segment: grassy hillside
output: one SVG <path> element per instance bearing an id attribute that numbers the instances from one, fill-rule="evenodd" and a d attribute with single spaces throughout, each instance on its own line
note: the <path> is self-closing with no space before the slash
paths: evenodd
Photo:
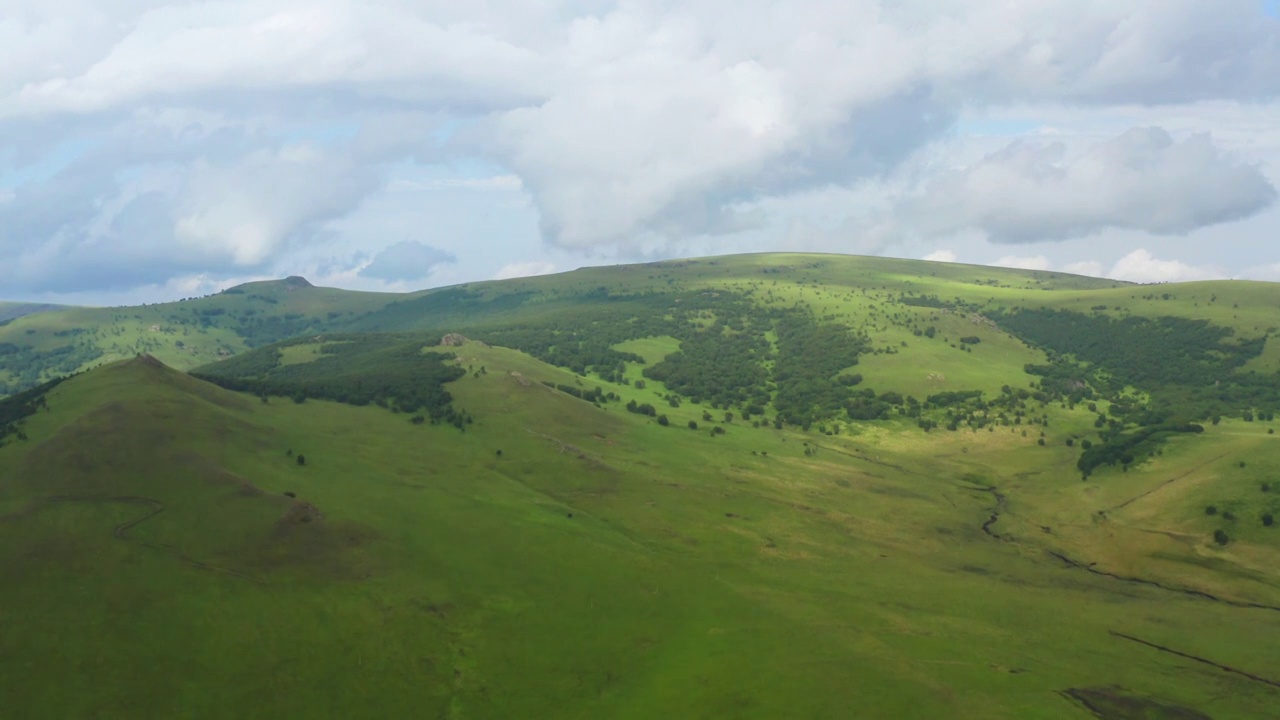
<path id="1" fill-rule="evenodd" d="M 657 401 L 657 390 L 610 382 L 618 400 L 594 404 L 554 387 L 590 387 L 582 378 L 515 351 L 472 343 L 448 349 L 467 373 L 447 387 L 475 419 L 463 427 L 417 423 L 386 408 L 230 393 L 142 358 L 106 367 L 59 384 L 0 452 L 0 600 L 7 626 L 0 638 L 0 687 L 14 716 L 124 716 L 725 717 L 902 717 L 1087 718 L 1085 706 L 1129 708 L 1103 717 L 1264 718 L 1280 696 L 1272 682 L 1280 630 L 1279 540 L 1257 525 L 1223 548 L 1205 534 L 1232 507 L 1241 523 L 1276 495 L 1250 487 L 1280 464 L 1280 446 L 1261 427 L 1232 421 L 1168 445 L 1158 459 L 1130 472 L 1108 471 L 1086 484 L 1074 472 L 1075 453 L 1057 441 L 1043 447 L 1018 432 L 929 433 L 889 423 L 831 436 L 702 418 L 702 407 L 665 408 L 669 423 L 623 409 L 626 401 Z M 1195 511 L 1207 501 L 1221 508 L 1217 521 Z"/>
<path id="2" fill-rule="evenodd" d="M 100 308 L 70 308 L 20 317 L 0 326 L 0 395 L 15 392 L 55 376 L 148 353 L 178 369 L 187 369 L 255 347 L 345 322 L 401 296 L 313 287 L 300 277 L 282 281 L 250 283 L 210 296 L 169 303 L 132 307 Z"/>
<path id="3" fill-rule="evenodd" d="M 131 357 L 0 402 L 0 694 L 15 717 L 255 716 L 889 718 L 1260 718 L 1280 703 L 1280 434 L 1280 357 L 1270 341 L 1280 287 L 1256 282 L 1137 286 L 1076 276 L 875 258 L 771 254 L 614 267 L 390 297 L 315 288 L 298 279 L 248 285 L 208 298 L 143 308 L 43 312 L 0 327 L 0 359 L 11 391 L 108 358 L 103 349 Z"/>
<path id="4" fill-rule="evenodd" d="M 47 312 L 62 309 L 61 306 L 46 304 L 23 303 L 7 302 L 0 302 L 0 323 L 7 323 L 17 318 L 42 312 Z"/>
<path id="5" fill-rule="evenodd" d="M 860 257 L 774 254 L 587 269 L 546 277 L 473 284 L 403 295 L 355 292 L 313 287 L 301 278 L 247 284 L 210 296 L 140 307 L 58 309 L 32 314 L 13 305 L 12 317 L 0 310 L 0 395 L 14 393 L 60 374 L 80 370 L 147 352 L 178 369 L 189 369 L 260 346 L 303 334 L 325 331 L 476 331 L 480 328 L 542 321 L 593 299 L 603 286 L 610 295 L 737 287 L 766 278 L 786 277 L 786 282 L 951 293 L 987 288 L 1013 293 L 1078 288 L 1112 288 L 1118 283 L 1059 274 Z"/>

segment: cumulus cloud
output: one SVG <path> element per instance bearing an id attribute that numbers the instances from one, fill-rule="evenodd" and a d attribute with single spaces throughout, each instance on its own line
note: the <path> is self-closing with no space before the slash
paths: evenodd
<path id="1" fill-rule="evenodd" d="M 454 254 L 416 241 L 404 241 L 387 246 L 359 271 L 360 276 L 389 281 L 402 281 L 422 279 L 429 275 L 439 266 L 456 262 L 457 258 Z"/>
<path id="2" fill-rule="evenodd" d="M 1061 268 L 1068 273 L 1093 277 L 1102 277 L 1104 274 L 1104 268 L 1101 262 L 1095 261 L 1078 261 L 1066 264 Z"/>
<path id="3" fill-rule="evenodd" d="M 1276 282 L 1280 282 L 1280 263 L 1273 263 L 1264 265 L 1254 266 L 1245 269 L 1241 276 L 1246 279 Z"/>
<path id="4" fill-rule="evenodd" d="M 498 270 L 492 279 L 497 280 L 511 279 L 515 278 L 549 274 L 556 272 L 557 268 L 553 263 L 542 261 L 527 261 L 507 264 Z"/>
<path id="5" fill-rule="evenodd" d="M 1042 255 L 1034 256 L 1020 256 L 1009 255 L 1000 258 L 991 264 L 995 266 L 1000 267 L 1033 270 L 1050 270 L 1051 264 L 1047 257 Z"/>
<path id="6" fill-rule="evenodd" d="M 1164 260 L 1156 258 L 1147 249 L 1138 249 L 1119 259 L 1108 274 L 1111 278 L 1141 283 L 1178 282 L 1210 279 L 1225 277 L 1222 269 L 1194 266 L 1175 260 Z"/>
<path id="7" fill-rule="evenodd" d="M 18 186 L 13 202 L 0 205 L 0 250 L 9 260 L 0 266 L 0 282 L 7 286 L 68 292 L 161 284 L 175 276 L 192 273 L 243 274 L 261 270 L 291 244 L 301 242 L 324 221 L 350 212 L 377 181 L 376 175 L 349 156 L 330 154 L 308 145 L 287 145 L 253 151 L 239 157 L 181 162 L 172 157 L 137 165 L 124 174 L 114 164 L 114 157 L 88 154 L 48 181 Z"/>
<path id="8" fill-rule="evenodd" d="M 1150 233 L 1180 235 L 1207 226 L 1248 218 L 1275 202 L 1278 192 L 1256 166 L 1243 163 L 1215 147 L 1207 133 L 1176 141 L 1161 128 L 1134 128 L 1111 140 L 1093 146 L 1077 158 L 1067 158 L 1062 143 L 1042 144 L 1020 140 L 968 167 L 949 172 L 931 181 L 921 193 L 903 202 L 901 212 L 926 234 L 941 235 L 967 230 L 981 230 L 995 243 L 1024 243 L 1082 237 L 1109 228 L 1140 230 Z"/>
<path id="9" fill-rule="evenodd" d="M 1227 277 L 1226 272 L 1220 267 L 1194 265 L 1175 259 L 1160 259 L 1147 249 L 1137 249 L 1123 256 L 1108 268 L 1101 262 L 1094 260 L 1075 261 L 1058 265 L 1043 255 L 1029 256 L 1005 256 L 991 263 L 993 266 L 1042 271 L 1059 270 L 1069 273 L 1094 277 L 1101 277 L 1138 283 L 1183 282 Z M 1255 268 L 1254 274 L 1260 279 L 1266 279 L 1267 272 L 1265 268 Z M 1280 268 L 1278 264 L 1271 269 Z"/>
<path id="10" fill-rule="evenodd" d="M 1083 107 L 1271 99 L 1280 94 L 1280 24 L 1262 16 L 1255 0 L 1136 0 L 1052 0 L 1015 4 L 962 0 L 941 11 L 928 2 L 731 0 L 550 3 L 381 0 L 215 0 L 199 3 L 11 0 L 0 18 L 0 186 L 12 187 L 13 200 L 0 206 L 0 251 L 9 259 L 0 279 L 46 289 L 87 284 L 159 283 L 191 272 L 242 274 L 276 267 L 332 220 L 348 214 L 385 189 L 393 167 L 483 161 L 503 188 L 521 188 L 538 208 L 542 238 L 563 250 L 623 253 L 760 230 L 766 219 L 751 203 L 883 175 L 946 134 L 961 110 L 1018 105 Z M 1254 168 L 1227 157 L 1204 136 L 1175 142 L 1158 131 L 1136 131 L 1070 160 L 1052 147 L 1024 143 L 926 186 L 915 202 L 938 219 L 921 231 L 979 228 L 1001 243 L 1084 234 L 1109 226 L 1175 234 L 1249 215 L 1276 195 Z M 865 247 L 882 247 L 901 230 L 888 220 L 856 233 Z M 75 172 L 47 167 L 70 157 Z M 354 235 L 351 249 L 370 250 Z M 828 229 L 828 217 L 807 224 Z"/>

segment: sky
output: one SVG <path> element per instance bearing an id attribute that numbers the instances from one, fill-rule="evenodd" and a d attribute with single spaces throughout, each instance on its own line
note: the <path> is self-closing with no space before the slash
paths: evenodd
<path id="1" fill-rule="evenodd" d="M 1047 269 L 1152 283 L 1223 277 L 1280 281 L 1280 5 L 1277 0 L 863 0 L 648 2 L 525 0 L 223 0 L 175 3 L 146 0 L 0 0 L 0 300 L 129 305 L 203 295 L 249 280 L 301 275 L 322 286 L 398 291 L 570 270 L 582 266 L 742 252 L 820 251 Z"/>

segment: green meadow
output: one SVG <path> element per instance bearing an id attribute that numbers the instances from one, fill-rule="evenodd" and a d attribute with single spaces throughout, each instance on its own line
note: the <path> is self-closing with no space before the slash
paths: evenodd
<path id="1" fill-rule="evenodd" d="M 12 398 L 0 411 L 0 589 L 0 717 L 846 718 L 1242 719 L 1275 717 L 1280 707 L 1280 527 L 1263 520 L 1280 513 L 1280 435 L 1275 434 L 1274 285 L 1226 282 L 1142 287 L 1054 273 L 839 256 L 759 255 L 607 268 L 394 296 L 347 293 L 284 280 L 166 306 L 45 311 L 0 325 Z M 102 350 L 56 387 L 18 394 L 58 371 L 44 356 L 64 344 L 61 365 Z M 1155 338 L 1126 355 L 1110 337 Z M 1170 352 L 1170 367 L 1151 368 L 1146 351 Z M 467 336 L 442 347 L 445 331 Z"/>

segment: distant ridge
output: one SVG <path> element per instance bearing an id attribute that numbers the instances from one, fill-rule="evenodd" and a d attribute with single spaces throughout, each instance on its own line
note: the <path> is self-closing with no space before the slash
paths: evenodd
<path id="1" fill-rule="evenodd" d="M 304 277 L 296 275 L 277 280 L 254 281 L 240 284 L 223 290 L 221 294 L 239 294 L 249 290 L 259 291 L 268 290 L 283 290 L 289 292 L 296 290 L 313 288 L 317 287 Z"/>
<path id="2" fill-rule="evenodd" d="M 61 310 L 67 308 L 67 306 L 50 304 L 28 303 L 10 303 L 0 302 L 0 322 L 3 322 L 38 313 Z"/>

